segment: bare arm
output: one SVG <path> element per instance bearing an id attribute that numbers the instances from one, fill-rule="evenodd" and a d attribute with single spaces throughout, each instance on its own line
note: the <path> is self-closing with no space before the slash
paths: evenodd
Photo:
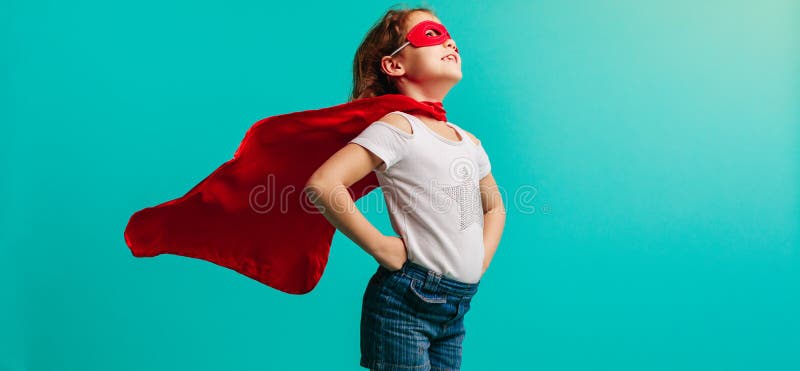
<path id="1" fill-rule="evenodd" d="M 363 147 L 354 143 L 349 143 L 333 155 L 316 170 L 308 180 L 304 189 L 309 198 L 317 207 L 331 224 L 376 259 L 378 263 L 390 270 L 400 269 L 407 258 L 404 241 L 397 237 L 384 235 L 368 221 L 355 205 L 354 201 L 348 190 L 350 186 L 370 173 L 374 168 L 383 162 L 380 158 Z M 388 123 L 389 120 L 380 119 Z"/>
<path id="2" fill-rule="evenodd" d="M 493 176 L 490 172 L 487 176 L 480 180 L 480 189 L 484 215 L 484 225 L 483 236 L 485 253 L 483 265 L 483 274 L 487 270 L 499 244 L 504 227 L 506 216 L 506 211 L 497 185 Z"/>
<path id="3" fill-rule="evenodd" d="M 498 186 L 491 172 L 481 179 L 479 183 L 481 198 L 484 215 L 483 240 L 484 246 L 484 258 L 482 275 L 487 270 L 500 242 L 505 223 L 506 216 L 506 212 Z M 481 142 L 472 134 L 465 131 L 477 145 Z"/>

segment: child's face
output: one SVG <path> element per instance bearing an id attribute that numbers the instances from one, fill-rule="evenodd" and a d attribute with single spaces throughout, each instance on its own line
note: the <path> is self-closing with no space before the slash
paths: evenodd
<path id="1" fill-rule="evenodd" d="M 455 41 L 451 38 L 438 45 L 416 47 L 412 45 L 405 46 L 395 57 L 403 67 L 403 76 L 407 79 L 418 83 L 422 82 L 431 83 L 445 83 L 454 84 L 462 79 L 461 58 L 457 50 Z M 418 11 L 410 14 L 405 25 L 405 34 L 407 35 L 410 29 L 419 23 L 426 20 L 441 23 L 438 18 L 426 12 Z M 448 54 L 453 56 L 448 58 Z M 427 32 L 435 32 L 431 30 Z"/>

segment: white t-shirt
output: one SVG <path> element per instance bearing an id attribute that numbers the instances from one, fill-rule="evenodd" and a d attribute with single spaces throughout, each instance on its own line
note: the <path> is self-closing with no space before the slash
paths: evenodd
<path id="1" fill-rule="evenodd" d="M 458 281 L 469 283 L 479 282 L 481 276 L 484 256 L 483 233 L 483 211 L 478 182 L 490 173 L 491 167 L 488 156 L 481 145 L 477 144 L 458 126 L 450 122 L 446 123 L 457 130 L 462 140 L 456 141 L 445 138 L 435 132 L 417 118 L 404 112 L 396 111 L 411 123 L 412 133 L 408 133 L 385 122 L 375 121 L 349 142 L 360 145 L 382 159 L 383 163 L 374 170 L 384 195 L 393 229 L 404 240 L 410 261 L 419 264 Z"/>

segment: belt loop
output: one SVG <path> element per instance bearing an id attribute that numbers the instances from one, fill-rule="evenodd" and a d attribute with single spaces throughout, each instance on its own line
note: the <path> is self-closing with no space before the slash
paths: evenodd
<path id="1" fill-rule="evenodd" d="M 440 280 L 441 280 L 441 275 L 431 270 L 428 270 L 427 273 L 424 286 L 428 289 L 430 290 L 434 290 L 438 288 Z"/>

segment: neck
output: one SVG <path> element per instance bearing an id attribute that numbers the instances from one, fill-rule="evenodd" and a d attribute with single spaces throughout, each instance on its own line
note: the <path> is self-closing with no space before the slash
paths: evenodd
<path id="1" fill-rule="evenodd" d="M 424 86 L 406 80 L 401 82 L 398 87 L 401 94 L 411 97 L 418 101 L 442 102 L 453 85 L 451 84 L 438 84 L 438 86 L 434 86 L 434 84 L 427 84 Z"/>

